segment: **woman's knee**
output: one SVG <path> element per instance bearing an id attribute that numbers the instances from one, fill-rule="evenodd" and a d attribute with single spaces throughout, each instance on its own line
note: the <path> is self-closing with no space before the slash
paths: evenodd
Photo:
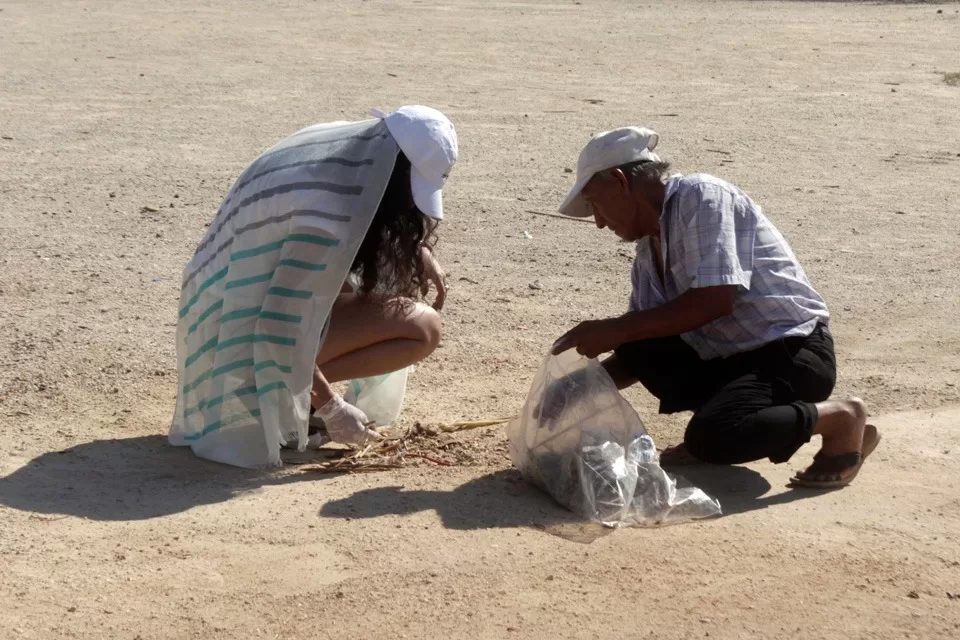
<path id="1" fill-rule="evenodd" d="M 422 343 L 424 351 L 423 358 L 431 354 L 438 346 L 442 337 L 442 320 L 440 314 L 432 308 L 424 305 L 419 305 L 414 316 L 414 329 L 415 339 Z"/>

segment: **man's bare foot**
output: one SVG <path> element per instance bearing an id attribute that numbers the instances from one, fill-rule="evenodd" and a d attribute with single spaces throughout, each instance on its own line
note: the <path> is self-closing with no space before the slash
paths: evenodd
<path id="1" fill-rule="evenodd" d="M 822 445 L 811 466 L 791 478 L 790 485 L 817 488 L 835 488 L 847 485 L 856 477 L 864 460 L 878 444 L 880 437 L 875 427 L 866 424 L 867 412 L 863 401 L 857 397 L 846 400 L 832 400 L 816 404 L 819 416 L 813 432 L 822 436 Z"/>

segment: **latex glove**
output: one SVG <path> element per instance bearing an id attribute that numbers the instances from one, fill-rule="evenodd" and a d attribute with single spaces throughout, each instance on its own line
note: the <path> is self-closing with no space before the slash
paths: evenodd
<path id="1" fill-rule="evenodd" d="M 334 441 L 345 444 L 361 445 L 368 442 L 383 439 L 378 433 L 367 426 L 371 423 L 363 412 L 357 408 L 347 403 L 338 395 L 334 395 L 332 399 L 315 412 L 323 420 L 330 438 Z"/>

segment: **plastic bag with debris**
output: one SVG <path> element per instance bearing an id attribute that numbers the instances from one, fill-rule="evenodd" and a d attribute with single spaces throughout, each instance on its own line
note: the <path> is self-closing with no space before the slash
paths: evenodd
<path id="1" fill-rule="evenodd" d="M 682 480 L 680 484 L 660 467 L 655 446 L 636 411 L 619 393 L 613 381 L 597 361 L 583 358 L 571 350 L 545 359 L 533 383 L 521 415 L 507 425 L 512 460 L 522 474 L 568 509 L 609 527 L 654 525 L 715 516 L 721 513 L 720 502 Z"/>

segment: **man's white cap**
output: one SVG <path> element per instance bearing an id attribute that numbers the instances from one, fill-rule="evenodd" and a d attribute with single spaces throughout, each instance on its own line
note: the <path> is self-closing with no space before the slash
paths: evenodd
<path id="1" fill-rule="evenodd" d="M 581 191 L 596 173 L 626 164 L 643 160 L 659 162 L 659 158 L 653 151 L 659 140 L 659 135 L 650 129 L 635 127 L 625 127 L 594 135 L 581 152 L 578 159 L 577 180 L 567 197 L 559 208 L 560 213 L 573 217 L 588 217 L 592 214 L 581 195 Z"/>
<path id="2" fill-rule="evenodd" d="M 412 105 L 402 107 L 388 114 L 376 109 L 370 110 L 370 115 L 383 119 L 395 141 L 411 163 L 411 188 L 414 201 L 421 212 L 438 221 L 443 219 L 441 190 L 457 159 L 458 143 L 454 126 L 441 112 L 426 106 Z"/>

